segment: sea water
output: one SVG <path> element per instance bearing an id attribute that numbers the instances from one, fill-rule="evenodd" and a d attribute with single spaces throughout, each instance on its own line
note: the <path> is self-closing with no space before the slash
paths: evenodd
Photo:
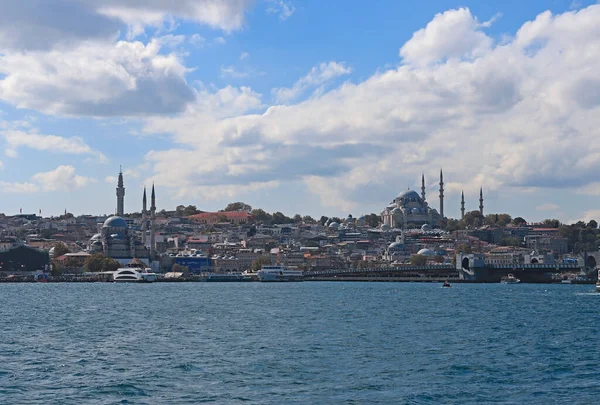
<path id="1" fill-rule="evenodd" d="M 600 297 L 591 285 L 548 285 L 454 284 L 451 289 L 428 283 L 376 283 L 308 282 L 300 283 L 258 283 L 50 284 L 0 284 L 0 404 L 195 404 L 199 403 L 238 404 L 600 404 Z"/>

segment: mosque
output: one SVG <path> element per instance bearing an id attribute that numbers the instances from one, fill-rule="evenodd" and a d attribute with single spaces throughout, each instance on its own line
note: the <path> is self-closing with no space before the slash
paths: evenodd
<path id="1" fill-rule="evenodd" d="M 382 221 L 382 227 L 390 229 L 396 228 L 399 229 L 421 227 L 440 227 L 444 218 L 444 188 L 443 171 L 440 169 L 439 196 L 439 212 L 435 209 L 429 206 L 426 198 L 425 175 L 422 176 L 421 196 L 415 191 L 409 189 L 399 194 L 381 213 Z M 465 209 L 464 192 L 461 195 L 461 219 L 465 214 Z M 483 192 L 480 188 L 479 211 L 483 216 Z"/>
<path id="2" fill-rule="evenodd" d="M 90 239 L 88 249 L 89 253 L 103 253 L 104 256 L 113 258 L 123 264 L 128 264 L 134 258 L 140 259 L 148 264 L 155 250 L 155 229 L 156 210 L 154 185 L 152 186 L 151 197 L 150 215 L 148 221 L 146 190 L 144 187 L 142 206 L 142 241 L 139 241 L 135 236 L 134 230 L 129 227 L 127 223 L 123 218 L 124 212 L 124 202 L 125 190 L 122 171 L 120 171 L 116 190 L 117 200 L 117 214 L 106 219 L 97 233 Z M 148 240 L 148 230 L 150 231 Z"/>

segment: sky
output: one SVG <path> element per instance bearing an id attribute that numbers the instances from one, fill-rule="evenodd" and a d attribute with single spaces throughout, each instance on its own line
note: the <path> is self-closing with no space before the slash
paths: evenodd
<path id="1" fill-rule="evenodd" d="M 507 213 L 533 221 L 556 217 L 564 222 L 600 219 L 600 4 L 594 0 L 468 1 L 429 0 L 424 2 L 336 0 L 23 0 L 0 2 L 0 212 L 10 215 L 20 212 L 56 215 L 66 210 L 75 214 L 111 214 L 116 208 L 115 186 L 120 165 L 125 175 L 125 212 L 140 212 L 143 187 L 155 184 L 158 210 L 192 204 L 205 211 L 219 210 L 235 200 L 285 215 L 340 216 L 379 213 L 397 195 L 408 188 L 420 190 L 421 174 L 426 176 L 428 204 L 438 209 L 439 170 L 444 170 L 446 217 L 460 217 L 460 192 L 465 192 L 466 210 L 477 210 L 479 190 L 483 186 L 485 213 Z"/>

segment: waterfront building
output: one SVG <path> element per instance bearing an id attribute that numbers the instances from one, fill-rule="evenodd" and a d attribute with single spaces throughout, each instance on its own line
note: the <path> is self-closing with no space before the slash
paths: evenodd
<path id="1" fill-rule="evenodd" d="M 155 219 L 155 213 L 156 209 L 154 184 L 152 188 L 150 218 L 150 242 L 148 247 L 147 242 L 146 230 L 148 225 L 146 219 L 146 191 L 144 190 L 142 201 L 142 241 L 138 240 L 133 229 L 121 215 L 123 215 L 125 190 L 122 170 L 119 174 L 117 190 L 117 212 L 122 214 L 109 217 L 105 220 L 98 233 L 91 237 L 88 246 L 89 253 L 102 253 L 107 257 L 113 258 L 124 264 L 130 263 L 132 259 L 137 258 L 148 264 L 156 247 L 155 238 L 156 228 Z"/>
<path id="2" fill-rule="evenodd" d="M 435 209 L 430 207 L 428 203 L 425 199 L 425 180 L 422 176 L 422 191 L 420 195 L 415 191 L 409 189 L 399 194 L 381 213 L 382 220 L 382 224 L 386 227 L 399 229 L 420 227 L 426 224 L 432 227 L 440 226 L 444 216 Z M 440 209 L 443 209 L 443 176 L 440 172 Z"/>

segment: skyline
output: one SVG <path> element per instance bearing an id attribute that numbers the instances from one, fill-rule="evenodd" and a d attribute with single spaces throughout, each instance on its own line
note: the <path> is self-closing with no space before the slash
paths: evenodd
<path id="1" fill-rule="evenodd" d="M 342 8 L 314 1 L 183 1 L 174 6 L 159 0 L 153 2 L 102 0 L 92 6 L 82 1 L 51 0 L 42 7 L 29 0 L 4 6 L 0 24 L 0 143 L 5 151 L 0 157 L 0 213 L 41 212 L 56 215 L 64 212 L 98 214 L 112 212 L 119 165 L 123 165 L 127 192 L 125 212 L 140 212 L 143 186 L 156 183 L 158 210 L 193 204 L 203 211 L 215 211 L 234 201 L 243 201 L 256 208 L 292 214 L 338 216 L 380 213 L 384 206 L 408 186 L 417 192 L 424 172 L 430 204 L 438 209 L 436 176 L 443 167 L 445 185 L 444 214 L 459 219 L 461 191 L 465 191 L 466 211 L 478 210 L 479 187 L 483 187 L 486 213 L 507 213 L 533 221 L 556 218 L 566 223 L 600 218 L 599 152 L 594 140 L 600 133 L 600 84 L 594 72 L 600 71 L 600 5 L 593 1 L 514 2 L 471 2 L 433 1 L 425 5 L 404 5 L 386 1 L 368 6 L 353 0 Z M 44 17 L 45 6 L 62 11 L 57 19 Z"/>

